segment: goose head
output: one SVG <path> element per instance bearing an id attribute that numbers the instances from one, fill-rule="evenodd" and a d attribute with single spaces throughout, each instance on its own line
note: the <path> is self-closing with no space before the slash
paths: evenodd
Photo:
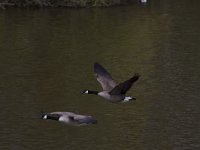
<path id="1" fill-rule="evenodd" d="M 89 90 L 85 90 L 81 91 L 81 94 L 88 94 L 89 92 Z"/>

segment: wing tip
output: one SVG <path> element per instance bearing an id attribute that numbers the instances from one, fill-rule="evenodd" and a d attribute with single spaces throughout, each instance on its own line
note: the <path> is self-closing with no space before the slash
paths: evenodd
<path id="1" fill-rule="evenodd" d="M 138 80 L 139 79 L 141 75 L 139 73 L 135 73 L 133 77 L 131 79 L 133 82 Z"/>
<path id="2" fill-rule="evenodd" d="M 139 73 L 135 73 L 133 77 L 138 77 L 138 79 L 141 75 Z"/>
<path id="3" fill-rule="evenodd" d="M 101 65 L 97 62 L 94 62 L 94 66 L 95 68 Z"/>
<path id="4" fill-rule="evenodd" d="M 97 62 L 95 62 L 94 65 L 94 72 L 99 73 L 103 71 L 106 72 L 106 70 Z"/>

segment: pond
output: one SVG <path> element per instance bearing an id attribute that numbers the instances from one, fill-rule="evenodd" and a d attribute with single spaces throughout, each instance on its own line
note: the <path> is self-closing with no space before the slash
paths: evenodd
<path id="1" fill-rule="evenodd" d="M 74 9 L 59 8 L 43 9 L 24 9 L 10 8 L 0 13 L 0 116 L 0 149 L 29 150 L 67 150 L 99 150 L 162 150 L 192 150 L 200 148 L 199 140 L 200 136 L 199 108 L 200 86 L 199 78 L 200 74 L 200 21 L 199 17 L 200 11 L 200 1 L 175 0 L 163 1 L 155 0 L 145 5 L 135 4 L 131 6 L 104 8 Z M 94 62 L 98 62 L 106 68 L 118 83 L 126 80 L 136 73 L 140 73 L 141 77 L 128 92 L 127 95 L 136 97 L 137 100 L 129 103 L 123 103 L 113 104 L 99 97 L 91 95 L 81 95 L 80 91 L 84 89 L 102 90 L 94 76 L 93 69 Z M 98 120 L 98 124 L 78 127 L 68 125 L 54 121 L 40 119 L 42 112 L 51 112 L 54 111 L 67 111 L 94 116 Z"/>

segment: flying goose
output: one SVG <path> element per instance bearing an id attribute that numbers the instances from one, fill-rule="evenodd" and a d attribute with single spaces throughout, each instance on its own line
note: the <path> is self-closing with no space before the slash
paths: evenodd
<path id="1" fill-rule="evenodd" d="M 135 98 L 129 96 L 125 96 L 126 92 L 130 89 L 134 82 L 138 80 L 140 76 L 140 75 L 136 73 L 134 76 L 127 80 L 119 84 L 118 84 L 113 80 L 111 75 L 99 64 L 98 63 L 94 63 L 94 70 L 97 81 L 100 83 L 103 89 L 103 91 L 99 92 L 98 91 L 86 90 L 82 91 L 82 94 L 94 94 L 102 97 L 106 99 L 111 102 L 127 102 L 131 100 L 135 100 Z"/>
<path id="2" fill-rule="evenodd" d="M 62 122 L 73 125 L 80 125 L 95 124 L 97 123 L 97 121 L 94 117 L 90 116 L 76 114 L 71 112 L 52 112 L 50 113 L 46 113 L 42 114 L 42 119 L 48 119 L 55 120 L 61 122 Z"/>

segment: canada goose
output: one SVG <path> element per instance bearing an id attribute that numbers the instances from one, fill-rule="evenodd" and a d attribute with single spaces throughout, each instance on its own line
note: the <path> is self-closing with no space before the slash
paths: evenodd
<path id="1" fill-rule="evenodd" d="M 46 113 L 42 114 L 42 119 L 49 119 L 58 121 L 66 123 L 73 125 L 80 125 L 95 124 L 97 123 L 97 121 L 94 117 L 90 116 L 76 114 L 71 112 L 53 112 L 49 113 Z"/>
<path id="2" fill-rule="evenodd" d="M 82 91 L 82 94 L 94 94 L 102 97 L 106 99 L 111 102 L 127 102 L 131 100 L 135 100 L 135 98 L 129 96 L 125 96 L 126 92 L 130 89 L 134 82 L 138 80 L 140 76 L 139 74 L 136 74 L 131 78 L 119 84 L 118 84 L 113 80 L 111 76 L 100 64 L 96 63 L 94 63 L 94 69 L 95 75 L 97 79 L 97 80 L 101 85 L 103 89 L 103 91 L 99 92 L 98 91 L 86 90 Z"/>

